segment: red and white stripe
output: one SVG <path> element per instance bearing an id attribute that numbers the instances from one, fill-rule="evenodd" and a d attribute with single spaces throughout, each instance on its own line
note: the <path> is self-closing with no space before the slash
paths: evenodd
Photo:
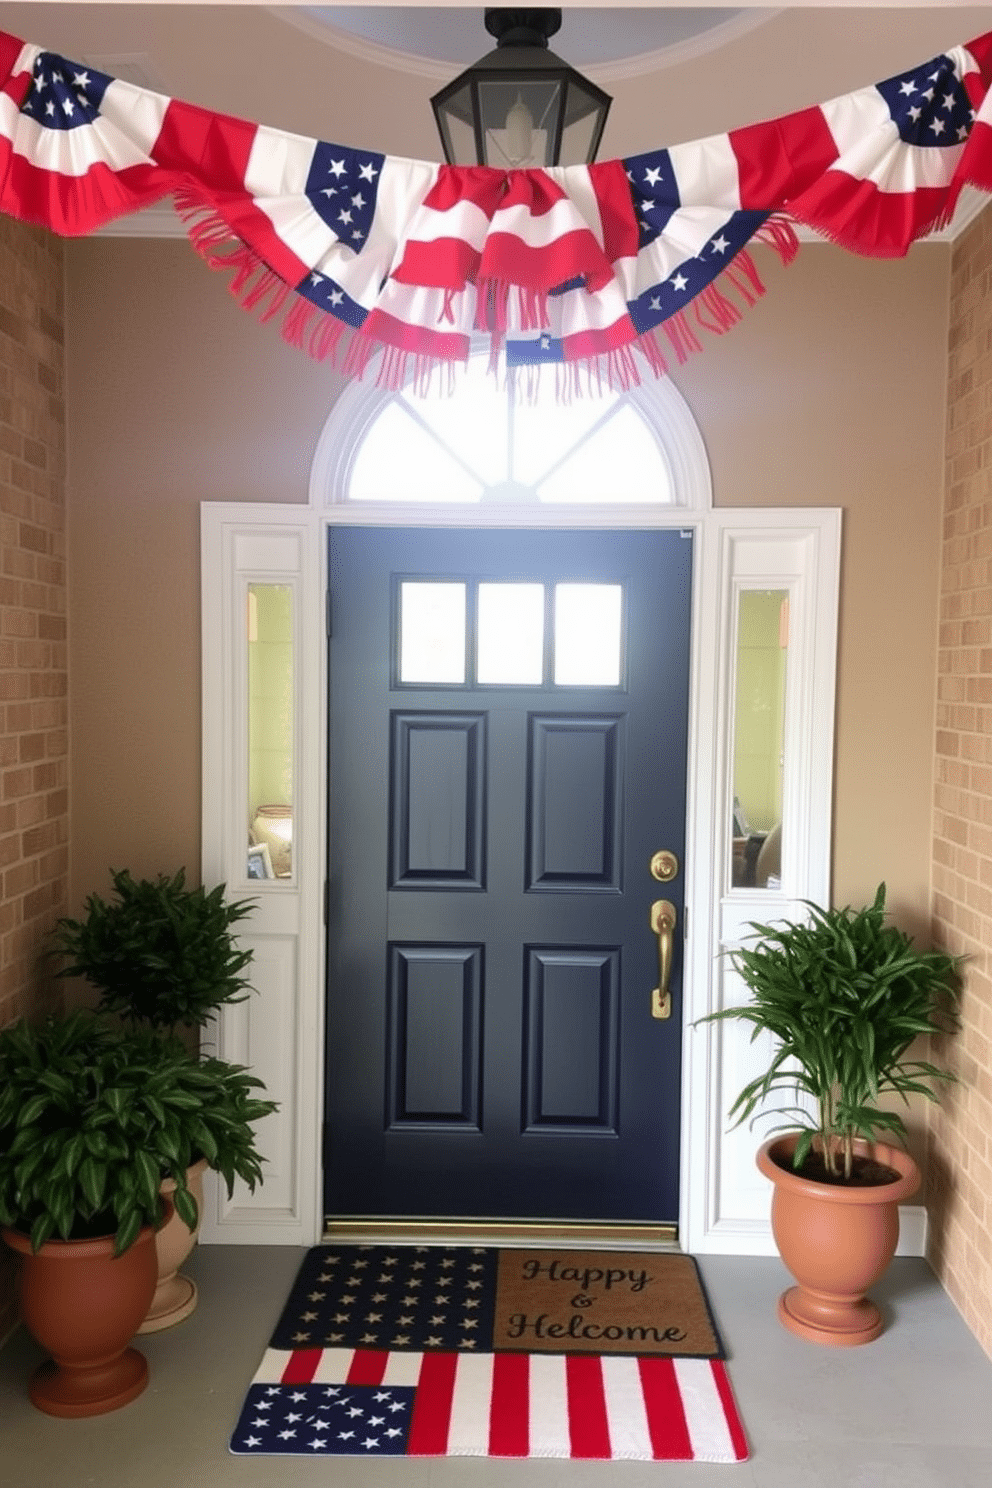
<path id="1" fill-rule="evenodd" d="M 475 1456 L 740 1462 L 748 1456 L 747 1444 L 723 1363 L 717 1360 L 543 1354 L 399 1353 L 340 1349 L 285 1351 L 268 1349 L 253 1384 L 315 1384 L 414 1387 L 416 1392 L 407 1452 L 416 1456 Z"/>
<path id="2" fill-rule="evenodd" d="M 0 32 L 0 211 L 67 236 L 83 234 L 177 192 L 187 208 L 217 217 L 203 237 L 206 252 L 229 231 L 235 251 L 215 261 L 243 277 L 256 267 L 292 290 L 315 272 L 333 280 L 368 316 L 360 332 L 365 341 L 438 360 L 463 360 L 478 329 L 525 342 L 544 330 L 561 344 L 566 361 L 617 352 L 637 338 L 627 307 L 699 254 L 731 212 L 787 213 L 856 253 L 898 256 L 932 227 L 949 219 L 964 184 L 992 192 L 992 33 L 948 51 L 977 115 L 968 140 L 944 149 L 904 144 L 876 87 L 868 87 L 790 115 L 668 149 L 680 203 L 657 237 L 640 249 L 638 226 L 622 161 L 559 170 L 493 171 L 387 158 L 383 165 L 370 237 L 359 252 L 340 240 L 304 195 L 315 141 L 183 103 L 118 80 L 108 84 L 98 117 L 67 131 L 47 130 L 20 109 L 33 85 L 32 68 L 42 49 Z M 580 286 L 549 298 L 547 293 L 575 280 Z"/>
<path id="3" fill-rule="evenodd" d="M 992 175 L 992 139 L 975 144 L 939 148 L 904 144 L 877 88 L 869 86 L 779 119 L 733 131 L 729 137 L 739 163 L 741 207 L 762 210 L 774 199 L 794 218 L 855 252 L 873 256 L 899 256 L 936 224 L 949 219 L 963 184 L 982 184 L 981 174 Z M 976 110 L 986 108 L 992 75 L 992 34 L 946 52 Z"/>

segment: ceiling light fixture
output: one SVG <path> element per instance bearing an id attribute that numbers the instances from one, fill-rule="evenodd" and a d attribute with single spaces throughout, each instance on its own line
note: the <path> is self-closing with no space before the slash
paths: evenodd
<path id="1" fill-rule="evenodd" d="M 431 98 L 446 162 L 461 165 L 479 164 L 503 169 L 591 163 L 595 159 L 612 99 L 549 49 L 547 40 L 561 28 L 561 8 L 508 9 L 488 7 L 483 14 L 487 31 L 497 39 L 497 46 Z"/>

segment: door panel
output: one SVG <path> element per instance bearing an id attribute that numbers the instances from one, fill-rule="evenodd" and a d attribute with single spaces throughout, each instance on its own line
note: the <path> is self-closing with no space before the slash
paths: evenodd
<path id="1" fill-rule="evenodd" d="M 619 849 L 623 751 L 617 737 L 624 721 L 620 718 L 558 715 L 528 717 L 528 885 L 529 891 L 597 888 L 618 893 L 621 889 Z"/>
<path id="2" fill-rule="evenodd" d="M 677 1217 L 682 874 L 664 888 L 678 911 L 670 1022 L 651 1018 L 651 994 L 658 981 L 658 950 L 647 920 L 659 888 L 647 869 L 653 852 L 666 846 L 683 859 L 692 539 L 676 531 L 640 533 L 359 529 L 331 531 L 329 975 L 327 1037 L 326 1209 L 331 1215 L 648 1220 L 671 1221 Z M 518 592 L 529 635 L 522 665 L 541 679 L 528 685 L 476 683 L 476 617 L 490 624 L 494 583 L 544 586 Z M 452 586 L 441 595 L 449 615 L 465 613 L 464 669 L 448 628 L 405 671 L 400 626 L 413 585 L 424 580 Z M 570 606 L 588 621 L 592 597 L 555 585 L 619 585 L 614 661 L 596 652 L 607 622 L 593 624 L 572 652 L 556 642 L 555 625 Z M 483 675 L 513 675 L 517 661 L 488 634 L 483 650 Z M 559 650 L 572 676 L 589 661 L 593 676 L 620 678 L 619 685 L 554 685 Z M 544 662 L 532 631 L 544 592 Z M 409 672 L 466 680 L 406 684 Z"/>
<path id="3" fill-rule="evenodd" d="M 617 1134 L 618 1126 L 620 957 L 618 948 L 558 950 L 528 947 L 524 978 L 524 1004 L 526 1023 L 524 1101 L 525 1131 L 563 1130 Z"/>
<path id="4" fill-rule="evenodd" d="M 390 849 L 390 888 L 423 891 L 427 889 L 483 889 L 485 826 L 485 716 L 481 714 L 395 713 L 391 714 Z"/>
<path id="5" fill-rule="evenodd" d="M 480 1129 L 482 947 L 389 946 L 387 1061 L 387 1108 L 389 1129 L 395 1131 L 412 1124 Z"/>

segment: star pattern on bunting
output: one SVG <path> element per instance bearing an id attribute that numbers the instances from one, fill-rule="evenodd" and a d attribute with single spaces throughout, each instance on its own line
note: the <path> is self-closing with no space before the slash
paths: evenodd
<path id="1" fill-rule="evenodd" d="M 951 59 L 944 55 L 876 85 L 878 91 L 886 103 L 901 140 L 905 144 L 921 146 L 947 147 L 960 145 L 968 136 L 975 114 L 966 90 Z"/>
<path id="2" fill-rule="evenodd" d="M 385 159 L 385 155 L 317 141 L 314 148 L 304 192 L 314 210 L 334 233 L 341 243 L 359 252 L 367 241 L 375 215 L 379 180 Z"/>
<path id="3" fill-rule="evenodd" d="M 650 330 L 679 311 L 685 303 L 694 299 L 750 241 L 767 218 L 767 214 L 750 211 L 737 211 L 728 214 L 720 227 L 694 257 L 685 258 L 667 278 L 645 290 L 629 304 L 631 317 L 639 332 Z"/>
<path id="4" fill-rule="evenodd" d="M 764 292 L 752 241 L 790 262 L 798 248 L 793 219 L 851 252 L 894 258 L 951 216 L 965 185 L 992 192 L 992 32 L 895 76 L 784 116 L 615 161 L 576 177 L 582 207 L 569 178 L 533 171 L 508 215 L 485 175 L 305 138 L 167 97 L 0 33 L 0 149 L 17 165 L 5 177 L 4 211 L 66 236 L 79 236 L 173 194 L 195 246 L 213 267 L 234 272 L 235 293 L 267 320 L 281 313 L 285 339 L 320 360 L 342 352 L 345 375 L 362 376 L 378 350 L 386 352 L 377 374 L 391 385 L 467 359 L 474 334 L 488 329 L 494 361 L 505 341 L 507 365 L 573 364 L 624 388 L 640 380 L 638 350 L 656 376 L 667 369 L 668 342 L 679 360 L 702 347 L 695 329 L 725 333 Z M 418 1325 L 396 1320 L 395 1336 L 415 1338 Z M 294 1330 L 303 1340 L 320 1319 L 300 1318 Z M 546 205 L 565 197 L 567 207 L 553 218 Z M 386 1318 L 366 1320 L 363 1335 L 378 1331 Z"/>
<path id="5" fill-rule="evenodd" d="M 32 71 L 32 85 L 21 108 L 22 113 L 51 129 L 66 131 L 90 124 L 98 116 L 105 92 L 112 81 L 111 77 L 95 69 L 81 66 L 54 53 L 43 51 L 36 57 Z"/>
<path id="6" fill-rule="evenodd" d="M 682 202 L 669 149 L 660 149 L 629 159 L 625 164 L 639 231 L 639 248 L 643 249 L 661 235 Z"/>

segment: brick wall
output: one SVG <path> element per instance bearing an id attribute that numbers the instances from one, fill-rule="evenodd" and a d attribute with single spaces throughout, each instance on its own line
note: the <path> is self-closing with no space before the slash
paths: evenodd
<path id="1" fill-rule="evenodd" d="M 0 723 L 0 1025 L 58 1004 L 59 993 L 39 959 L 53 921 L 67 909 L 68 839 L 68 781 L 65 536 L 65 452 L 63 262 L 61 241 L 0 216 Z M 0 1246 L 0 1341 L 13 1321 L 11 1268 L 6 1247 Z"/>
<path id="2" fill-rule="evenodd" d="M 945 1091 L 942 1109 L 931 1114 L 928 1138 L 928 1198 L 931 1222 L 931 1263 L 984 1349 L 992 1355 L 992 214 L 988 210 L 953 247 L 950 299 L 948 407 L 938 670 L 933 871 L 934 938 L 947 949 L 966 956 L 960 1034 L 944 1042 L 937 1055 L 953 1067 L 961 1082 Z"/>

